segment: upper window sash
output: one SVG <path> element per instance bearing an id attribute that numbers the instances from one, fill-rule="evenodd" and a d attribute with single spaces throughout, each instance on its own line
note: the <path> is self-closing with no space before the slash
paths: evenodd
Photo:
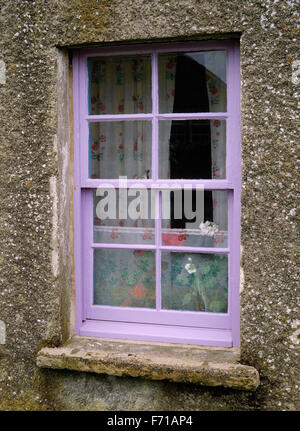
<path id="1" fill-rule="evenodd" d="M 208 179 L 200 180 L 204 185 L 211 188 L 230 189 L 235 187 L 236 181 L 236 176 L 234 172 L 234 158 L 238 151 L 239 121 L 238 97 L 239 91 L 239 72 L 236 66 L 238 59 L 237 45 L 233 41 L 227 42 L 223 41 L 219 42 L 208 41 L 204 42 L 167 44 L 154 44 L 148 47 L 135 46 L 122 48 L 108 47 L 97 49 L 82 49 L 74 55 L 74 59 L 75 85 L 75 98 L 78 102 L 78 132 L 80 144 L 78 150 L 78 169 L 75 180 L 78 186 L 95 188 L 104 180 L 89 178 L 89 124 L 93 122 L 143 120 L 152 122 L 152 130 L 155 135 L 152 140 L 152 145 L 157 147 L 152 150 L 153 154 L 158 151 L 157 144 L 157 124 L 159 120 L 214 119 L 226 120 L 227 129 L 226 144 L 226 177 L 222 179 Z M 158 68 L 157 59 L 159 54 L 176 52 L 211 51 L 226 50 L 227 66 L 227 112 L 175 113 L 160 113 L 158 107 Z M 150 54 L 152 58 L 152 111 L 148 113 L 134 114 L 120 114 L 88 115 L 88 69 L 87 64 L 88 58 L 95 56 L 108 56 L 133 55 Z M 138 180 L 147 185 L 151 184 L 159 179 L 157 173 L 151 180 Z M 157 181 L 161 184 L 165 179 Z M 116 180 L 107 178 L 110 182 Z M 130 187 L 132 181 L 128 179 Z M 200 181 L 196 179 L 195 183 Z"/>

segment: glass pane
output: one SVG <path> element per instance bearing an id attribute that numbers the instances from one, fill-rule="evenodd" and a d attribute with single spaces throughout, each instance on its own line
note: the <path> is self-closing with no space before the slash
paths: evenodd
<path id="1" fill-rule="evenodd" d="M 222 179 L 226 178 L 226 120 L 216 120 L 166 120 L 159 121 L 159 176 L 163 179 Z"/>
<path id="2" fill-rule="evenodd" d="M 136 244 L 155 244 L 155 221 L 151 216 L 151 194 L 149 190 L 143 189 L 136 190 L 120 189 L 113 189 L 103 192 L 102 196 L 96 195 L 96 190 L 94 193 L 94 243 L 101 243 Z"/>
<path id="3" fill-rule="evenodd" d="M 162 309 L 194 311 L 202 311 L 220 313 L 227 313 L 228 262 L 227 255 L 200 254 L 188 253 L 171 253 L 167 252 L 162 254 Z"/>
<path id="4" fill-rule="evenodd" d="M 151 57 L 143 55 L 135 55 L 133 56 L 93 57 L 88 59 L 89 89 L 88 111 L 90 115 L 117 114 L 127 114 L 148 113 L 152 111 L 151 85 Z"/>
<path id="5" fill-rule="evenodd" d="M 155 308 L 155 253 L 151 251 L 131 250 L 122 250 L 94 249 L 94 305 L 105 305 L 129 307 L 138 307 Z"/>
<path id="6" fill-rule="evenodd" d="M 204 191 L 204 192 L 193 190 L 177 191 L 168 194 L 163 191 L 164 197 L 161 201 L 167 202 L 168 196 L 170 196 L 170 218 L 162 220 L 162 245 L 169 246 L 211 247 L 224 248 L 228 248 L 228 195 L 227 191 Z M 167 217 L 167 210 L 165 214 Z"/>
<path id="7" fill-rule="evenodd" d="M 152 124 L 148 121 L 120 121 L 114 122 L 89 123 L 89 178 L 104 179 L 117 179 L 121 176 L 125 176 L 129 179 L 144 179 L 151 178 L 152 172 Z"/>
<path id="8" fill-rule="evenodd" d="M 226 94 L 227 90 L 226 77 L 226 51 L 203 51 L 201 52 L 177 53 L 163 54 L 159 56 L 158 64 L 159 82 L 159 111 L 162 113 L 185 113 L 208 112 L 226 112 L 227 108 L 227 98 Z"/>

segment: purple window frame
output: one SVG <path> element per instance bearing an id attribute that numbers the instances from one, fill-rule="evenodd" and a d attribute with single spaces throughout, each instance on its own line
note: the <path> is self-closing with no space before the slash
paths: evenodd
<path id="1" fill-rule="evenodd" d="M 230 347 L 239 345 L 240 329 L 239 296 L 240 252 L 240 204 L 241 182 L 240 107 L 240 72 L 239 45 L 237 41 L 203 41 L 199 42 L 170 43 L 82 49 L 74 51 L 73 58 L 74 145 L 74 267 L 76 300 L 75 333 L 79 335 L 112 338 Z M 93 243 L 93 209 L 93 191 L 103 182 L 118 185 L 118 180 L 89 179 L 88 123 L 96 121 L 139 120 L 152 120 L 152 179 L 136 180 L 127 180 L 128 187 L 137 181 L 149 188 L 156 180 L 160 184 L 171 182 L 158 178 L 158 119 L 213 119 L 226 120 L 226 179 L 198 180 L 187 180 L 191 184 L 203 184 L 205 190 L 228 190 L 228 248 L 171 247 L 161 245 L 161 228 L 160 221 L 155 221 L 156 244 L 152 245 L 113 244 Z M 227 112 L 217 112 L 182 114 L 160 114 L 158 107 L 158 53 L 200 51 L 223 50 L 227 51 Z M 162 251 L 226 254 L 228 258 L 228 313 L 194 312 L 161 310 L 160 259 Z M 152 58 L 152 114 L 142 114 L 88 115 L 88 75 L 87 58 L 93 56 L 108 56 L 128 54 L 150 54 Z M 111 249 L 129 249 L 152 250 L 156 253 L 156 304 L 156 310 L 94 305 L 92 300 L 93 282 L 93 250 L 98 248 Z"/>

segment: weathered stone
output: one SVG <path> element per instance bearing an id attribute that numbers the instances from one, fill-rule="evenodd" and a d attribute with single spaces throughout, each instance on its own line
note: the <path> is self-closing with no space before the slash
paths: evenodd
<path id="1" fill-rule="evenodd" d="M 192 383 L 207 386 L 222 386 L 236 389 L 255 390 L 259 384 L 259 375 L 255 368 L 237 363 L 238 355 L 237 349 L 204 347 L 196 347 L 185 345 L 178 345 L 135 342 L 125 342 L 121 341 L 82 337 L 74 337 L 62 347 L 54 348 L 42 348 L 39 352 L 37 358 L 37 365 L 42 368 L 66 369 L 118 376 L 140 377 L 153 380 L 167 380 L 177 382 Z"/>

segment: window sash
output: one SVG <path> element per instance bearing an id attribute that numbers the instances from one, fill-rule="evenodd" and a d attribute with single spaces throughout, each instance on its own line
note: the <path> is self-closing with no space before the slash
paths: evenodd
<path id="1" fill-rule="evenodd" d="M 234 114 L 234 105 L 232 102 L 233 97 L 228 96 L 235 92 L 232 44 L 224 42 L 217 43 L 209 41 L 204 43 L 178 43 L 168 48 L 165 44 L 157 44 L 150 47 L 142 47 L 138 46 L 112 49 L 104 48 L 97 50 L 89 49 L 80 51 L 81 62 L 80 67 L 80 77 L 78 90 L 83 96 L 80 101 L 79 110 L 79 115 L 81 119 L 80 132 L 81 143 L 80 148 L 81 172 L 78 185 L 82 187 L 97 187 L 97 180 L 93 180 L 89 179 L 89 157 L 88 142 L 89 136 L 88 123 L 98 121 L 110 121 L 152 120 L 152 180 L 156 181 L 158 177 L 158 120 L 193 119 L 224 119 L 228 121 L 227 130 L 231 129 L 231 121 Z M 227 112 L 223 113 L 218 112 L 196 113 L 184 114 L 186 113 L 166 114 L 159 113 L 158 100 L 158 53 L 186 52 L 198 51 L 225 50 L 227 61 L 226 67 L 227 71 Z M 120 114 L 88 115 L 88 96 L 89 82 L 87 62 L 88 57 L 101 56 L 125 55 L 128 54 L 152 54 L 152 113 L 146 114 Z M 230 134 L 226 133 L 226 147 L 228 150 L 226 153 L 226 180 L 231 183 L 230 173 L 227 167 L 233 157 L 230 153 L 230 146 L 231 138 Z"/>
<path id="2" fill-rule="evenodd" d="M 229 299 L 230 293 L 230 276 L 232 241 L 231 243 L 233 208 L 233 193 L 228 193 L 228 247 L 224 248 L 212 247 L 168 246 L 162 244 L 162 219 L 158 217 L 155 221 L 155 243 L 147 245 L 141 244 L 93 243 L 93 194 L 90 190 L 85 190 L 83 207 L 84 211 L 82 219 L 85 233 L 84 248 L 83 254 L 86 268 L 84 282 L 85 290 L 84 294 L 85 300 L 86 317 L 92 319 L 98 318 L 102 320 L 130 321 L 134 322 L 145 323 L 146 315 L 148 319 L 148 323 L 158 323 L 161 317 L 161 323 L 178 325 L 178 320 L 182 321 L 184 313 L 186 316 L 186 326 L 195 326 L 197 319 L 199 325 L 204 325 L 201 322 L 207 322 L 204 326 L 210 326 L 215 322 L 229 322 L 231 312 Z M 206 254 L 211 254 L 218 255 L 225 254 L 228 258 L 228 308 L 227 313 L 217 313 L 199 312 L 195 313 L 188 311 L 163 310 L 161 307 L 162 285 L 161 268 L 162 254 L 165 251 Z M 93 295 L 94 291 L 93 274 L 93 253 L 95 249 L 134 250 L 148 250 L 155 251 L 156 255 L 156 309 L 152 310 L 144 309 L 145 313 L 145 320 L 143 317 L 143 313 L 130 307 L 120 307 L 93 305 Z M 156 212 L 161 213 L 161 192 L 158 191 Z M 208 317 L 212 315 L 216 317 Z"/>

